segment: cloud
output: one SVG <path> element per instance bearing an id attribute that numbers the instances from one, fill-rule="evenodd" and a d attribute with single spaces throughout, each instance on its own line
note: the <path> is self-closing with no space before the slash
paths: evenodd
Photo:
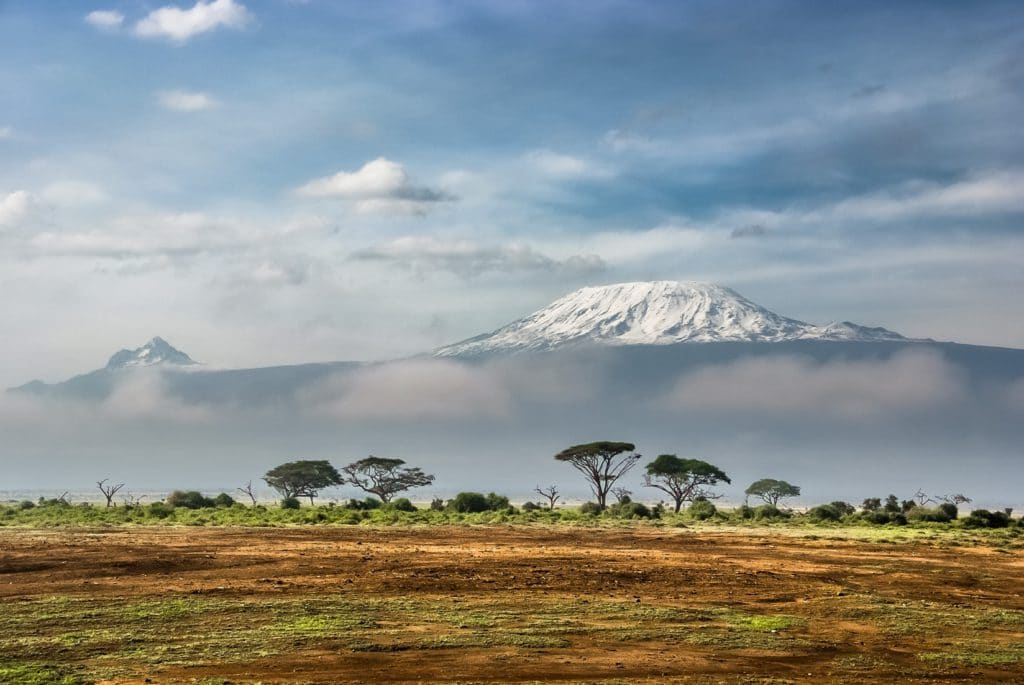
<path id="1" fill-rule="evenodd" d="M 748 358 L 727 364 L 707 367 L 682 376 L 664 401 L 674 409 L 699 412 L 797 416 L 801 413 L 843 420 L 871 420 L 944 408 L 964 399 L 965 389 L 960 370 L 944 360 L 941 354 L 930 350 L 912 351 L 898 353 L 887 360 L 817 362 L 805 357 Z"/>
<path id="2" fill-rule="evenodd" d="M 41 193 L 41 197 L 46 201 L 54 205 L 71 206 L 79 206 L 97 204 L 106 200 L 107 196 L 103 189 L 92 183 L 81 181 L 60 181 L 48 185 Z"/>
<path id="3" fill-rule="evenodd" d="M 14 138 L 14 131 L 12 127 L 6 126 L 2 126 L 0 129 L 0 140 L 9 140 Z"/>
<path id="4" fill-rule="evenodd" d="M 768 232 L 767 228 L 760 224 L 752 224 L 733 229 L 730 233 L 730 238 L 734 239 L 738 239 L 754 237 L 760 237 L 765 236 Z"/>
<path id="5" fill-rule="evenodd" d="M 474 277 L 486 272 L 552 272 L 582 275 L 597 273 L 607 268 L 604 261 L 596 255 L 573 255 L 563 260 L 557 260 L 537 251 L 528 245 L 514 244 L 495 246 L 485 246 L 469 240 L 456 240 L 448 241 L 430 237 L 403 237 L 390 242 L 353 253 L 356 260 L 390 262 L 419 271 L 446 271 L 465 277 Z"/>
<path id="6" fill-rule="evenodd" d="M 423 214 L 429 205 L 454 199 L 443 191 L 413 185 L 403 165 L 381 157 L 364 164 L 361 168 L 353 172 L 339 172 L 331 176 L 315 179 L 297 189 L 298 194 L 307 197 L 337 197 L 355 202 L 356 211 L 364 213 L 377 212 L 389 212 Z"/>
<path id="7" fill-rule="evenodd" d="M 612 175 L 610 171 L 604 167 L 584 159 L 547 150 L 536 150 L 526 154 L 526 160 L 544 175 L 556 178 L 569 179 L 600 178 L 606 178 Z"/>
<path id="8" fill-rule="evenodd" d="M 157 98 L 160 105 L 169 110 L 181 112 L 197 112 L 211 109 L 217 106 L 217 102 L 212 97 L 205 93 L 179 90 L 157 92 Z"/>
<path id="9" fill-rule="evenodd" d="M 23 190 L 19 190 L 0 196 L 0 227 L 8 227 L 13 226 L 27 217 L 38 204 L 38 200 L 33 194 Z"/>
<path id="10" fill-rule="evenodd" d="M 84 17 L 84 21 L 95 28 L 102 31 L 116 31 L 122 26 L 125 18 L 123 14 L 114 10 L 96 10 L 89 13 Z"/>
<path id="11" fill-rule="evenodd" d="M 200 0 L 190 9 L 184 9 L 174 6 L 166 6 L 152 11 L 135 25 L 134 34 L 142 38 L 162 38 L 181 44 L 186 42 L 195 36 L 221 28 L 242 29 L 252 20 L 252 16 L 244 6 L 232 0 Z"/>
<path id="12" fill-rule="evenodd" d="M 416 360 L 375 365 L 332 378 L 302 398 L 320 413 L 344 419 L 399 421 L 421 420 L 499 419 L 509 416 L 513 400 L 489 370 L 445 360 Z"/>

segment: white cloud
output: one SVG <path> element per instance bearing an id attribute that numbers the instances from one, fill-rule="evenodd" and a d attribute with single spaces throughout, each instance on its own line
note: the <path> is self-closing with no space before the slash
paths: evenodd
<path id="1" fill-rule="evenodd" d="M 163 38 L 179 43 L 185 43 L 194 36 L 214 30 L 220 27 L 239 29 L 243 28 L 252 20 L 252 16 L 244 6 L 232 0 L 200 0 L 190 9 L 184 9 L 174 6 L 165 6 L 151 12 L 134 26 L 134 33 L 141 38 Z"/>
<path id="2" fill-rule="evenodd" d="M 84 18 L 85 22 L 97 29 L 104 31 L 117 31 L 122 25 L 125 18 L 123 14 L 114 10 L 98 10 L 88 13 Z"/>
<path id="3" fill-rule="evenodd" d="M 107 199 L 106 193 L 97 184 L 81 181 L 61 181 L 50 184 L 42 191 L 41 196 L 44 200 L 54 205 L 69 206 L 81 206 L 101 203 Z"/>
<path id="4" fill-rule="evenodd" d="M 606 178 L 612 175 L 610 171 L 604 167 L 593 162 L 576 157 L 547 150 L 536 150 L 526 154 L 526 160 L 539 171 L 547 176 L 564 179 L 597 178 Z"/>
<path id="5" fill-rule="evenodd" d="M 4 126 L 0 128 L 0 140 L 8 140 L 14 138 L 14 131 L 12 127 Z"/>
<path id="6" fill-rule="evenodd" d="M 572 255 L 563 260 L 557 260 L 540 252 L 528 245 L 516 243 L 506 245 L 488 246 L 468 240 L 444 240 L 431 237 L 407 236 L 384 244 L 359 251 L 353 255 L 357 260 L 391 262 L 420 271 L 446 271 L 470 278 L 485 272 L 546 272 L 584 275 L 603 271 L 606 265 L 596 254 Z"/>
<path id="7" fill-rule="evenodd" d="M 200 92 L 192 92 L 179 90 L 157 92 L 157 98 L 160 105 L 168 110 L 183 112 L 197 112 L 211 109 L 217 106 L 217 101 L 207 94 Z"/>
<path id="8" fill-rule="evenodd" d="M 821 363 L 802 357 L 749 358 L 726 364 L 707 367 L 684 375 L 669 394 L 665 404 L 678 409 L 700 412 L 731 412 L 776 415 L 793 415 L 804 412 L 846 420 L 880 419 L 898 413 L 917 413 L 942 408 L 964 399 L 965 390 L 961 371 L 943 359 L 941 354 L 928 350 L 911 350 L 883 360 L 837 361 Z"/>
<path id="9" fill-rule="evenodd" d="M 34 195 L 24 190 L 18 190 L 0 197 L 0 227 L 8 226 L 12 226 L 27 217 L 39 202 Z"/>
<path id="10" fill-rule="evenodd" d="M 330 380 L 311 392 L 306 398 L 321 413 L 343 419 L 398 421 L 409 420 L 449 420 L 476 418 L 501 418 L 509 415 L 513 406 L 512 398 L 489 370 L 445 360 L 424 360 L 386 363 L 361 369 L 350 375 L 342 375 Z"/>
<path id="11" fill-rule="evenodd" d="M 362 213 L 383 212 L 410 213 L 423 214 L 430 204 L 452 199 L 449 195 L 439 190 L 413 185 L 403 165 L 380 156 L 353 172 L 341 171 L 331 176 L 315 179 L 297 189 L 298 194 L 307 197 L 337 197 L 353 201 L 357 211 Z"/>

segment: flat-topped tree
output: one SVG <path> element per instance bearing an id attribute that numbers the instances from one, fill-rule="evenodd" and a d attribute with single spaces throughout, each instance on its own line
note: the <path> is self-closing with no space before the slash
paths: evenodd
<path id="1" fill-rule="evenodd" d="M 792 485 L 785 481 L 767 478 L 753 482 L 745 491 L 746 496 L 754 495 L 758 497 L 766 503 L 773 506 L 777 506 L 782 499 L 799 496 L 801 491 L 799 486 Z"/>
<path id="2" fill-rule="evenodd" d="M 676 513 L 680 511 L 683 502 L 692 502 L 699 497 L 714 499 L 718 497 L 709 488 L 721 482 L 732 483 L 727 475 L 719 468 L 707 462 L 697 459 L 684 459 L 672 454 L 662 454 L 646 466 L 645 485 L 663 491 L 673 499 Z"/>
<path id="3" fill-rule="evenodd" d="M 601 509 L 606 507 L 607 496 L 616 482 L 636 464 L 642 456 L 634 452 L 635 447 L 633 443 L 601 441 L 572 446 L 555 455 L 556 460 L 567 462 L 584 475 Z"/>
<path id="4" fill-rule="evenodd" d="M 267 484 L 281 494 L 283 499 L 298 497 L 309 497 L 311 505 L 321 489 L 341 484 L 343 480 L 337 470 L 327 460 L 299 460 L 280 465 L 268 471 L 263 479 Z"/>
<path id="5" fill-rule="evenodd" d="M 405 461 L 401 459 L 376 457 L 371 456 L 342 467 L 343 481 L 378 497 L 381 501 L 388 503 L 396 494 L 412 488 L 426 486 L 434 481 L 434 475 L 426 474 L 419 468 L 404 468 Z"/>

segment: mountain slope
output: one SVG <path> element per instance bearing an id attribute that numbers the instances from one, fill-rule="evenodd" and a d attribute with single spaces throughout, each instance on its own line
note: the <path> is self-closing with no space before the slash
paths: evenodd
<path id="1" fill-rule="evenodd" d="M 175 348 L 162 338 L 157 335 L 144 345 L 133 350 L 123 349 L 114 354 L 109 360 L 106 369 L 113 370 L 136 367 L 143 367 L 161 365 L 192 366 L 197 365 L 187 354 Z"/>
<path id="2" fill-rule="evenodd" d="M 566 345 L 589 343 L 612 345 L 663 345 L 681 343 L 738 342 L 777 342 L 808 340 L 859 342 L 907 341 L 903 336 L 882 328 L 869 328 L 846 322 L 818 326 L 778 315 L 746 299 L 731 289 L 708 283 L 668 281 L 653 281 L 583 288 L 557 300 L 545 308 L 490 333 L 435 350 L 437 356 L 471 356 L 496 352 L 549 350 Z"/>

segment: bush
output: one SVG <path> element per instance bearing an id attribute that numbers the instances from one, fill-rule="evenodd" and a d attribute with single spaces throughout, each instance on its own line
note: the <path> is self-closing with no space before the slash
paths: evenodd
<path id="1" fill-rule="evenodd" d="M 755 514 L 755 509 L 746 504 L 742 504 L 735 512 L 741 519 L 749 520 L 754 518 Z"/>
<path id="2" fill-rule="evenodd" d="M 584 514 L 593 515 L 600 515 L 603 511 L 601 507 L 598 503 L 594 502 L 586 502 L 580 506 L 580 513 Z"/>
<path id="3" fill-rule="evenodd" d="M 146 516 L 158 519 L 165 519 L 174 514 L 174 508 L 166 503 L 160 502 L 156 502 L 149 505 L 145 509 Z"/>
<path id="4" fill-rule="evenodd" d="M 218 507 L 230 507 L 235 504 L 235 500 L 231 496 L 226 493 L 222 492 L 213 498 L 213 504 Z"/>
<path id="5" fill-rule="evenodd" d="M 450 508 L 455 512 L 464 513 L 477 513 L 486 511 L 490 509 L 488 498 L 481 493 L 473 492 L 460 492 L 449 503 Z"/>
<path id="6" fill-rule="evenodd" d="M 838 511 L 842 517 L 854 514 L 856 512 L 856 508 L 852 505 L 844 501 L 833 501 L 829 505 Z"/>
<path id="7" fill-rule="evenodd" d="M 506 510 L 512 508 L 509 501 L 508 497 L 491 492 L 486 496 L 487 504 L 487 508 L 492 511 Z"/>
<path id="8" fill-rule="evenodd" d="M 833 504 L 825 504 L 814 507 L 807 512 L 807 518 L 814 522 L 837 522 L 841 520 L 844 515 L 842 511 Z"/>
<path id="9" fill-rule="evenodd" d="M 790 518 L 790 514 L 781 510 L 777 507 L 769 504 L 765 504 L 754 509 L 754 518 L 758 520 L 786 519 Z"/>
<path id="10" fill-rule="evenodd" d="M 430 504 L 430 511 L 445 511 L 445 503 L 443 499 L 439 498 L 433 498 Z"/>
<path id="11" fill-rule="evenodd" d="M 911 521 L 947 523 L 953 518 L 947 512 L 940 507 L 935 508 L 931 508 L 920 506 L 914 506 L 906 512 L 906 518 Z"/>
<path id="12" fill-rule="evenodd" d="M 409 499 L 404 497 L 393 500 L 390 504 L 389 508 L 396 511 L 407 512 L 413 512 L 418 510 L 416 508 Z"/>
<path id="13" fill-rule="evenodd" d="M 998 512 L 992 512 L 983 509 L 979 509 L 971 512 L 969 516 L 964 521 L 964 525 L 969 528 L 1005 528 L 1009 526 L 1011 522 L 1011 517 L 1002 511 Z"/>
<path id="14" fill-rule="evenodd" d="M 18 503 L 18 509 L 23 510 L 27 510 L 35 508 L 35 503 L 29 500 L 24 500 Z"/>
<path id="15" fill-rule="evenodd" d="M 531 512 L 539 510 L 543 508 L 539 505 L 531 501 L 526 501 L 528 502 L 524 502 L 521 508 L 523 512 Z"/>
<path id="16" fill-rule="evenodd" d="M 688 516 L 697 520 L 706 520 L 715 516 L 717 512 L 717 508 L 713 503 L 706 499 L 697 498 L 687 509 L 686 512 Z"/>
<path id="17" fill-rule="evenodd" d="M 949 518 L 949 520 L 954 520 L 958 518 L 959 513 L 957 505 L 950 502 L 946 502 L 939 505 L 939 509 L 943 511 Z"/>
<path id="18" fill-rule="evenodd" d="M 618 502 L 608 507 L 606 511 L 608 515 L 620 518 L 645 519 L 652 519 L 652 513 L 648 507 L 641 503 L 637 502 L 628 501 L 626 502 Z"/>
<path id="19" fill-rule="evenodd" d="M 183 491 L 175 490 L 166 497 L 166 504 L 171 507 L 177 508 L 198 509 L 214 506 L 214 501 L 204 496 L 198 491 Z"/>
<path id="20" fill-rule="evenodd" d="M 351 499 L 343 506 L 349 510 L 363 511 L 373 510 L 381 508 L 383 503 L 379 500 L 373 497 L 367 497 L 362 500 Z"/>
<path id="21" fill-rule="evenodd" d="M 280 505 L 281 509 L 290 510 L 297 510 L 301 508 L 301 503 L 299 499 L 295 497 L 288 497 L 281 500 Z"/>

